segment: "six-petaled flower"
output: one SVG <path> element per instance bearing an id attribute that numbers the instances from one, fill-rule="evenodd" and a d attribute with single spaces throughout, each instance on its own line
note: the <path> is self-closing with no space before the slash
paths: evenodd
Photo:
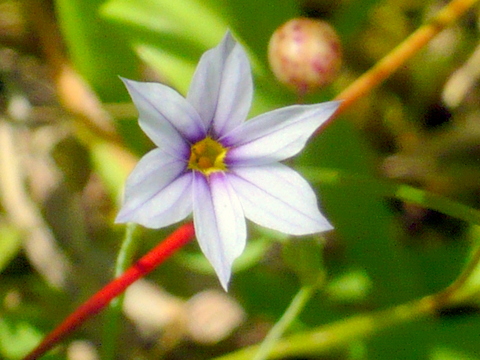
<path id="1" fill-rule="evenodd" d="M 140 126 L 157 147 L 142 158 L 127 180 L 124 203 L 115 222 L 135 222 L 150 228 L 161 228 L 182 220 L 193 212 L 195 231 L 201 249 L 213 266 L 225 290 L 231 275 L 232 263 L 244 250 L 247 235 L 245 218 L 265 227 L 294 235 L 305 235 L 332 229 L 331 225 L 319 211 L 316 196 L 307 182 L 296 172 L 280 162 L 293 156 L 302 150 L 311 134 L 336 111 L 339 102 L 310 105 L 296 105 L 275 110 L 245 121 L 251 105 L 253 89 L 250 65 L 242 48 L 228 32 L 220 44 L 203 55 L 194 75 L 191 86 L 186 98 L 164 85 L 156 83 L 144 83 L 123 79 L 138 110 Z"/>

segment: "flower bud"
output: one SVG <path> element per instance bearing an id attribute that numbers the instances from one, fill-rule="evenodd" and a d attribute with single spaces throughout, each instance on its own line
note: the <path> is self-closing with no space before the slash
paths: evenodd
<path id="1" fill-rule="evenodd" d="M 294 89 L 300 94 L 307 93 L 330 84 L 336 77 L 340 69 L 342 54 L 340 40 L 335 31 L 329 24 L 324 21 L 307 18 L 295 18 L 282 25 L 273 34 L 270 40 L 268 52 L 268 56 L 271 69 L 279 81 Z"/>

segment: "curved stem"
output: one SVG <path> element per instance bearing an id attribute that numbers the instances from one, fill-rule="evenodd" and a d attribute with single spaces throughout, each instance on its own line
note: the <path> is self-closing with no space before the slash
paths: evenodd
<path id="1" fill-rule="evenodd" d="M 368 337 L 384 329 L 410 321 L 418 320 L 434 313 L 436 309 L 436 304 L 432 297 L 426 297 L 419 300 L 393 307 L 388 309 L 366 314 L 358 315 L 329 324 L 315 329 L 311 331 L 299 333 L 286 338 L 278 342 L 270 354 L 269 359 L 275 359 L 286 358 L 290 356 L 302 356 L 327 354 L 333 350 L 349 343 L 350 341 Z M 215 360 L 240 360 L 251 359 L 259 349 L 259 346 L 253 346 L 228 355 L 216 358 Z"/>
<path id="2" fill-rule="evenodd" d="M 464 301 L 470 294 L 461 293 L 464 286 L 468 286 L 468 282 L 470 278 L 475 276 L 474 274 L 479 267 L 480 263 L 480 247 L 477 243 L 477 246 L 470 259 L 463 271 L 457 279 L 448 287 L 437 295 L 437 299 L 438 301 L 446 304 Z"/>
<path id="3" fill-rule="evenodd" d="M 111 301 L 110 305 L 105 315 L 105 321 L 102 348 L 102 360 L 111 360 L 115 358 L 115 353 L 116 343 L 119 331 L 119 322 L 123 304 L 124 294 L 122 294 Z M 133 257 L 137 247 L 133 236 L 137 225 L 133 223 L 128 223 L 126 226 L 126 230 L 125 237 L 119 252 L 115 266 L 114 277 L 119 278 L 128 268 L 131 265 Z"/>
<path id="4" fill-rule="evenodd" d="M 279 341 L 272 350 L 268 359 L 278 359 L 293 356 L 327 354 L 333 350 L 346 345 L 353 340 L 357 340 L 369 337 L 387 328 L 400 325 L 410 321 L 417 321 L 433 315 L 445 306 L 457 304 L 459 300 L 454 298 L 454 293 L 459 291 L 467 282 L 480 263 L 480 248 L 478 248 L 462 273 L 453 284 L 437 294 L 432 295 L 387 309 L 354 316 L 312 330 L 307 332 L 299 333 Z M 215 359 L 213 360 L 239 360 L 250 359 L 259 351 L 260 346 L 256 345 Z"/>
<path id="5" fill-rule="evenodd" d="M 258 351 L 253 359 L 254 360 L 263 360 L 267 359 L 270 353 L 279 340 L 282 335 L 299 314 L 315 292 L 315 286 L 303 286 L 295 296 L 285 312 L 276 324 L 274 325 L 260 345 Z"/>
<path id="6" fill-rule="evenodd" d="M 149 273 L 187 243 L 194 238 L 194 230 L 193 223 L 187 223 L 176 230 L 162 242 L 139 260 L 132 266 L 120 277 L 112 281 L 86 301 L 64 320 L 61 324 L 45 337 L 41 343 L 29 354 L 23 360 L 33 360 L 37 359 L 81 325 L 87 319 L 98 313 L 106 307 L 112 299 L 124 292 L 127 287 L 140 278 Z"/>
<path id="7" fill-rule="evenodd" d="M 361 76 L 334 99 L 343 101 L 334 115 L 318 129 L 316 135 L 333 122 L 336 117 L 350 107 L 359 99 L 364 96 L 386 79 L 412 57 L 440 32 L 452 24 L 479 0 L 453 0 L 424 25 L 419 28 L 368 71 Z"/>
<path id="8" fill-rule="evenodd" d="M 387 309 L 355 316 L 335 322 L 331 324 L 319 327 L 311 331 L 300 333 L 278 341 L 271 350 L 269 359 L 276 359 L 293 356 L 326 354 L 337 348 L 344 346 L 351 341 L 369 337 L 387 328 L 422 319 L 433 315 L 439 310 L 447 306 L 452 306 L 467 300 L 469 294 L 462 293 L 463 288 L 468 287 L 469 280 L 474 276 L 480 264 L 480 246 L 478 246 L 460 276 L 447 288 L 435 294 Z M 310 171 L 311 178 L 323 184 L 342 185 L 361 182 L 374 183 L 375 194 L 382 196 L 392 196 L 443 212 L 448 215 L 454 216 L 480 225 L 480 211 L 474 209 L 446 198 L 404 185 L 399 185 L 354 174 L 348 174 L 337 170 L 323 169 Z M 214 359 L 217 360 L 239 360 L 250 359 L 261 350 L 263 343 L 259 346 L 254 346 Z"/>
<path id="9" fill-rule="evenodd" d="M 302 173 L 312 182 L 326 186 L 345 187 L 357 184 L 368 184 L 372 196 L 390 197 L 411 203 L 416 204 L 429 209 L 434 210 L 458 219 L 475 224 L 480 225 L 480 211 L 478 210 L 443 196 L 407 185 L 394 183 L 390 181 L 378 179 L 372 177 L 360 175 L 341 170 L 325 168 L 316 168 L 302 167 Z"/>
<path id="10" fill-rule="evenodd" d="M 79 326 L 87 319 L 99 312 L 114 298 L 123 292 L 131 283 L 144 276 L 193 238 L 194 234 L 193 224 L 189 223 L 179 228 L 168 238 L 141 259 L 121 276 L 110 283 L 88 300 L 73 313 L 69 316 L 38 345 L 24 360 L 33 360 L 38 358 Z M 313 349 L 316 353 L 320 344 L 326 344 L 323 348 L 328 348 L 344 342 L 353 337 L 364 336 L 380 328 L 413 319 L 412 314 L 418 317 L 432 312 L 432 302 L 426 298 L 417 302 L 407 304 L 388 310 L 370 315 L 360 315 L 329 326 L 317 333 L 313 333 L 308 336 L 301 334 L 279 343 L 272 355 L 277 358 L 280 354 L 293 353 L 297 354 Z M 344 100 L 336 115 L 342 112 L 384 80 L 417 52 L 437 34 L 455 21 L 469 8 L 479 0 L 453 0 L 430 21 L 420 28 L 370 70 L 362 76 L 336 98 Z M 118 142 L 118 135 L 111 131 L 109 121 L 102 121 L 102 126 L 94 126 L 102 138 L 114 143 Z M 221 359 L 240 359 L 237 354 L 249 353 L 251 358 L 256 352 L 258 348 L 250 348 L 243 351 Z M 373 326 L 371 317 L 378 317 L 375 328 Z M 323 125 L 322 129 L 333 121 L 333 117 Z M 43 23 L 36 26 L 41 29 L 46 28 Z M 102 116 L 90 116 L 86 118 L 99 118 L 103 120 Z M 338 336 L 328 337 L 329 332 Z M 80 86 L 83 92 L 86 87 Z M 342 329 L 343 333 L 337 330 Z"/>

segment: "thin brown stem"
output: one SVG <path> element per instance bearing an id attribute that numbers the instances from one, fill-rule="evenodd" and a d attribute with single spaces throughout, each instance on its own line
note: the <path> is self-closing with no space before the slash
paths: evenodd
<path id="1" fill-rule="evenodd" d="M 441 10 L 431 19 L 425 24 L 419 28 L 368 71 L 361 76 L 343 91 L 335 97 L 336 100 L 343 100 L 335 115 L 318 130 L 317 134 L 334 121 L 335 118 L 353 105 L 357 101 L 375 88 L 417 53 L 431 40 L 439 33 L 447 27 L 451 25 L 463 14 L 470 8 L 478 2 L 478 0 L 453 0 Z"/>

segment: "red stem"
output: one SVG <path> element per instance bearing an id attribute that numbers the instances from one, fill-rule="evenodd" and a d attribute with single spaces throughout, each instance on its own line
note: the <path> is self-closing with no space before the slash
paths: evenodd
<path id="1" fill-rule="evenodd" d="M 194 235 L 194 228 L 191 222 L 182 226 L 176 230 L 162 242 L 139 260 L 132 266 L 121 276 L 109 283 L 85 302 L 64 320 L 60 325 L 47 335 L 39 345 L 22 360 L 33 360 L 37 359 L 81 325 L 84 321 L 98 313 L 103 309 L 117 296 L 124 292 L 129 285 L 149 273 L 172 255 L 176 251 L 193 239 Z"/>

